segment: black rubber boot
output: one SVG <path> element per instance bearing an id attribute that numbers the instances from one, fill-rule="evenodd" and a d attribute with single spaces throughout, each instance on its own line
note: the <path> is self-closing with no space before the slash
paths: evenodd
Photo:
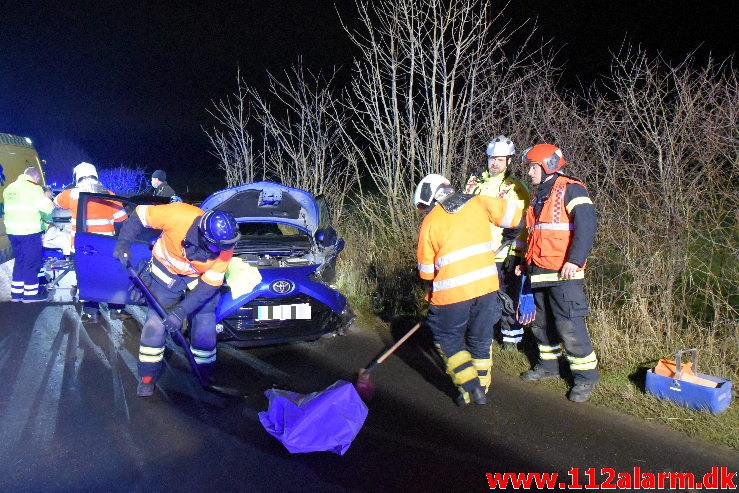
<path id="1" fill-rule="evenodd" d="M 569 394 L 568 399 L 573 402 L 584 402 L 588 401 L 592 394 L 595 385 L 591 383 L 579 383 L 574 386 L 571 390 Z"/>
<path id="2" fill-rule="evenodd" d="M 549 370 L 537 365 L 534 369 L 525 372 L 521 374 L 521 379 L 528 381 L 537 381 L 542 380 L 559 378 L 559 372 L 555 370 Z"/>

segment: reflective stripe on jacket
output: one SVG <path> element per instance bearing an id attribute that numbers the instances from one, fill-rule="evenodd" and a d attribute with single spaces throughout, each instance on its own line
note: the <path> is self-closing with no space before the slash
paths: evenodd
<path id="1" fill-rule="evenodd" d="M 127 218 L 127 214 L 120 203 L 116 201 L 97 198 L 92 198 L 87 201 L 86 209 L 85 228 L 87 232 L 112 236 L 116 233 L 114 223 L 123 221 Z M 65 190 L 56 196 L 54 202 L 58 207 L 70 210 L 71 216 L 70 230 L 73 239 L 75 234 L 77 221 L 79 196 L 81 192 L 94 191 L 100 193 L 107 193 L 110 195 L 115 195 L 112 191 L 105 190 L 101 184 L 99 189 L 87 189 L 83 187 L 77 187 Z M 97 190 L 104 190 L 100 192 Z"/>
<path id="2" fill-rule="evenodd" d="M 526 255 L 527 264 L 532 264 L 557 273 L 567 261 L 566 257 L 574 236 L 575 224 L 571 220 L 571 214 L 575 206 L 587 203 L 592 205 L 591 199 L 586 196 L 576 197 L 565 205 L 565 196 L 567 185 L 576 184 L 586 187 L 582 183 L 564 175 L 559 175 L 552 186 L 551 192 L 544 202 L 538 218 L 535 217 L 534 204 L 537 199 L 536 194 L 526 213 L 526 227 L 528 231 L 528 249 Z M 585 276 L 583 271 L 585 267 L 584 263 L 574 278 L 581 279 Z M 546 280 L 556 280 L 556 276 Z"/>
<path id="3" fill-rule="evenodd" d="M 466 185 L 464 193 L 494 197 L 517 201 L 519 207 L 525 211 L 530 201 L 530 195 L 526 186 L 507 172 L 492 176 L 488 171 L 484 171 L 480 179 L 471 176 Z M 495 257 L 496 262 L 502 262 L 510 255 L 523 257 L 526 249 L 527 230 L 523 228 L 510 247 L 502 249 Z M 491 225 L 493 251 L 497 251 L 503 240 L 503 228 Z"/>
<path id="4" fill-rule="evenodd" d="M 4 221 L 6 233 L 12 235 L 29 235 L 43 231 L 42 220 L 52 212 L 54 207 L 52 202 L 45 194 L 40 185 L 36 184 L 29 175 L 21 174 L 15 181 L 7 186 L 3 192 L 4 208 Z"/>
<path id="5" fill-rule="evenodd" d="M 153 248 L 153 256 L 168 270 L 173 274 L 195 277 L 200 277 L 203 282 L 215 287 L 221 286 L 229 263 L 233 255 L 233 250 L 221 251 L 217 258 L 203 262 L 189 261 L 186 257 L 184 248 L 182 243 L 195 219 L 203 215 L 204 211 L 197 207 L 190 204 L 180 202 L 161 205 L 141 205 L 136 208 L 136 213 L 145 227 L 163 230 Z"/>
<path id="6" fill-rule="evenodd" d="M 494 262 L 491 231 L 487 224 L 492 223 L 499 227 L 514 227 L 520 222 L 522 211 L 516 202 L 484 196 L 474 196 L 455 213 L 447 213 L 441 205 L 435 206 L 425 217 L 420 227 L 417 252 L 419 274 L 422 279 L 433 280 L 433 290 L 430 296 L 430 303 L 436 305 L 445 305 L 475 298 L 499 289 L 496 266 Z"/>

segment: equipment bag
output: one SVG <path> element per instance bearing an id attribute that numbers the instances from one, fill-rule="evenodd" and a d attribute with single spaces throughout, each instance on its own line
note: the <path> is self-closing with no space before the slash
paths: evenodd
<path id="1" fill-rule="evenodd" d="M 729 407 L 732 396 L 732 382 L 719 377 L 698 373 L 697 368 L 697 348 L 676 351 L 675 361 L 663 359 L 653 368 L 646 372 L 646 390 L 657 397 L 666 400 L 672 401 L 684 407 L 699 410 L 703 410 L 716 414 L 723 412 Z M 682 355 L 692 353 L 692 362 L 682 363 Z"/>
<path id="2" fill-rule="evenodd" d="M 280 389 L 270 389 L 264 392 L 269 401 L 268 410 L 259 413 L 259 419 L 266 431 L 276 438 L 292 453 L 328 451 L 341 455 L 345 453 L 363 425 L 369 410 L 351 383 L 343 380 L 339 380 L 326 389 L 305 395 Z"/>

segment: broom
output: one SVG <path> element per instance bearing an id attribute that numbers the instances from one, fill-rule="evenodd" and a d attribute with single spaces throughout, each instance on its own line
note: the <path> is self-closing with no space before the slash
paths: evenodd
<path id="1" fill-rule="evenodd" d="M 366 367 L 359 370 L 357 379 L 354 386 L 360 396 L 361 396 L 364 401 L 370 400 L 374 392 L 375 386 L 370 374 L 372 370 L 386 359 L 412 335 L 421 327 L 421 321 L 414 326 L 392 346 Z"/>

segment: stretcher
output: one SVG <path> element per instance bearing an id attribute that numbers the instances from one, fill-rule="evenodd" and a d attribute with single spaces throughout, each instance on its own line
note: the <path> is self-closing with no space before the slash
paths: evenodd
<path id="1" fill-rule="evenodd" d="M 61 249 L 49 248 L 44 247 L 43 252 L 43 270 L 47 279 L 46 290 L 52 294 L 54 301 L 69 301 L 76 302 L 77 294 L 77 286 L 74 260 L 73 255 L 64 253 Z"/>
<path id="2" fill-rule="evenodd" d="M 42 254 L 43 260 L 43 272 L 46 277 L 46 290 L 53 295 L 53 300 L 63 302 L 77 302 L 77 284 L 74 259 L 71 249 L 71 236 L 68 228 L 69 212 L 59 209 L 54 210 L 54 221 L 43 234 L 42 238 L 43 250 Z"/>

